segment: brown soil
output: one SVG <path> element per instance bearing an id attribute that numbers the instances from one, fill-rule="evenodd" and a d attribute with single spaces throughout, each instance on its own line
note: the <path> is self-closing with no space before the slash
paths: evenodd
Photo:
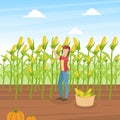
<path id="1" fill-rule="evenodd" d="M 58 89 L 55 93 L 53 88 L 53 96 L 52 100 L 50 100 L 49 95 L 50 90 L 49 87 L 51 86 L 45 86 L 45 94 L 44 99 L 41 99 L 41 85 L 40 87 L 35 93 L 33 90 L 33 97 L 31 101 L 29 98 L 29 87 L 24 85 L 23 90 L 21 93 L 19 92 L 18 98 L 16 101 L 14 98 L 15 94 L 14 86 L 12 86 L 12 88 L 11 92 L 8 92 L 8 86 L 5 86 L 3 89 L 1 85 L 0 87 L 0 120 L 6 120 L 6 117 L 9 112 L 14 110 L 14 108 L 18 108 L 17 109 L 24 112 L 25 116 L 30 115 L 32 114 L 36 116 L 37 120 L 89 120 L 87 119 L 92 120 L 119 120 L 120 118 L 120 86 L 117 86 L 117 89 L 113 88 L 112 100 L 109 100 L 108 97 L 109 92 L 105 86 L 102 87 L 102 91 L 101 100 L 99 101 L 97 97 L 97 89 L 95 93 L 96 95 L 94 106 L 85 108 L 82 107 L 78 107 L 76 104 L 75 98 L 74 89 L 70 91 L 69 98 L 67 101 L 63 101 L 57 100 L 55 99 L 59 96 Z"/>

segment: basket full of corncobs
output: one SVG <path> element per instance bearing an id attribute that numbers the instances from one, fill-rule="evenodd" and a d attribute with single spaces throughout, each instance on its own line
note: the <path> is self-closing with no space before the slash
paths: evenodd
<path id="1" fill-rule="evenodd" d="M 75 88 L 75 93 L 76 105 L 77 105 L 81 107 L 89 107 L 94 105 L 95 95 L 92 90 L 92 88 L 87 89 L 84 93 L 82 90 L 81 90 L 77 88 Z"/>

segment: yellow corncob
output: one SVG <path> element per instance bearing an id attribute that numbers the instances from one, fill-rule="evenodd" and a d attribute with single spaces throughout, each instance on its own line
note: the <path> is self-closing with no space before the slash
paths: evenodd
<path id="1" fill-rule="evenodd" d="M 79 61 L 81 57 L 80 54 L 78 54 L 77 58 Z"/>
<path id="2" fill-rule="evenodd" d="M 105 35 L 102 39 L 101 44 L 103 47 L 106 43 L 106 39 Z"/>
<path id="3" fill-rule="evenodd" d="M 87 94 L 92 92 L 92 88 L 89 88 L 86 92 Z"/>
<path id="4" fill-rule="evenodd" d="M 29 65 L 28 70 L 31 75 L 32 73 L 32 69 Z"/>
<path id="5" fill-rule="evenodd" d="M 90 63 L 91 59 L 91 57 L 89 55 L 87 58 L 88 63 Z"/>
<path id="6" fill-rule="evenodd" d="M 92 46 L 94 42 L 94 38 L 92 36 L 89 41 L 88 46 L 92 47 L 90 46 Z"/>
<path id="7" fill-rule="evenodd" d="M 54 64 L 54 60 L 52 58 L 51 63 L 52 64 Z"/>
<path id="8" fill-rule="evenodd" d="M 33 44 L 33 42 L 29 36 L 27 39 L 29 46 L 30 48 Z"/>
<path id="9" fill-rule="evenodd" d="M 76 78 L 77 77 L 79 77 L 79 74 L 77 70 L 75 73 Z"/>
<path id="10" fill-rule="evenodd" d="M 58 43 L 58 36 L 56 36 L 52 42 L 53 45 L 57 45 Z"/>
<path id="11" fill-rule="evenodd" d="M 23 42 L 23 38 L 22 35 L 19 39 L 17 44 L 21 46 Z"/>
<path id="12" fill-rule="evenodd" d="M 75 90 L 76 95 L 80 96 L 79 95 L 79 91 L 76 87 Z"/>
<path id="13" fill-rule="evenodd" d="M 92 72 L 90 69 L 88 72 L 88 76 L 89 76 L 93 73 Z"/>
<path id="14" fill-rule="evenodd" d="M 27 45 L 24 45 L 22 50 L 24 53 L 27 49 Z"/>
<path id="15" fill-rule="evenodd" d="M 46 45 L 47 44 L 47 40 L 46 36 L 43 36 L 42 43 L 42 45 Z"/>
<path id="16" fill-rule="evenodd" d="M 11 58 L 13 60 L 15 60 L 15 55 L 12 55 Z"/>
<path id="17" fill-rule="evenodd" d="M 34 62 L 34 58 L 31 54 L 30 56 L 30 59 L 32 63 Z"/>
<path id="18" fill-rule="evenodd" d="M 34 58 L 33 56 L 31 61 L 32 61 L 33 64 L 34 60 Z"/>
<path id="19" fill-rule="evenodd" d="M 92 94 L 88 94 L 84 95 L 84 97 L 90 97 L 91 95 Z"/>
<path id="20" fill-rule="evenodd" d="M 77 38 L 74 37 L 73 40 L 75 46 L 78 46 L 79 42 L 78 42 Z"/>
<path id="21" fill-rule="evenodd" d="M 114 47 L 117 43 L 117 39 L 116 35 L 113 39 L 112 44 Z"/>
<path id="22" fill-rule="evenodd" d="M 97 45 L 95 49 L 95 52 L 98 52 L 100 48 L 100 45 Z"/>
<path id="23" fill-rule="evenodd" d="M 57 49 L 57 50 L 59 53 L 62 49 L 62 45 L 59 45 Z"/>
<path id="24" fill-rule="evenodd" d="M 80 96 L 84 96 L 84 92 L 80 90 L 79 89 L 79 94 Z"/>
<path id="25" fill-rule="evenodd" d="M 16 50 L 16 45 L 13 45 L 11 51 L 15 52 Z"/>
<path id="26" fill-rule="evenodd" d="M 72 54 L 75 50 L 75 45 L 73 45 L 71 49 Z"/>
<path id="27" fill-rule="evenodd" d="M 40 52 L 42 48 L 42 46 L 40 44 L 37 48 L 37 51 Z"/>
<path id="28" fill-rule="evenodd" d="M 45 62 L 48 58 L 48 56 L 47 55 L 43 55 L 43 60 L 45 60 Z"/>
<path id="29" fill-rule="evenodd" d="M 45 72 L 46 71 L 48 70 L 48 66 L 46 64 L 44 67 Z"/>
<path id="30" fill-rule="evenodd" d="M 115 60 L 116 62 L 120 60 L 120 55 L 117 55 L 115 58 Z"/>
<path id="31" fill-rule="evenodd" d="M 68 35 L 65 39 L 63 46 L 68 45 L 69 45 L 69 39 Z"/>

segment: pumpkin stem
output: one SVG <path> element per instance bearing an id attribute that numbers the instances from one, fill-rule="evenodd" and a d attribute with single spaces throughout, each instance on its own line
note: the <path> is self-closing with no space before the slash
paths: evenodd
<path id="1" fill-rule="evenodd" d="M 14 108 L 14 112 L 18 112 L 17 108 Z"/>

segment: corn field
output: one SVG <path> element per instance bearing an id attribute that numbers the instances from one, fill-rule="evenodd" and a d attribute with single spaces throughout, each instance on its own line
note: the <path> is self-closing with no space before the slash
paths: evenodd
<path id="1" fill-rule="evenodd" d="M 108 90 L 109 88 L 109 99 L 113 98 L 112 97 L 112 92 L 113 88 L 115 89 L 117 84 L 120 77 L 120 54 L 114 56 L 115 49 L 118 44 L 118 41 L 116 35 L 111 42 L 112 43 L 107 43 L 107 39 L 105 35 L 101 41 L 102 42 L 97 45 L 95 45 L 94 38 L 92 37 L 90 38 L 86 47 L 87 53 L 87 54 L 81 52 L 81 49 L 80 42 L 77 38 L 73 37 L 73 45 L 71 45 L 71 42 L 69 37 L 67 36 L 64 41 L 64 42 L 60 44 L 59 42 L 59 38 L 57 36 L 53 37 L 51 41 L 50 46 L 48 46 L 48 41 L 45 35 L 43 37 L 40 44 L 39 44 L 37 48 L 35 48 L 35 44 L 33 40 L 29 37 L 27 39 L 27 44 L 25 44 L 22 36 L 21 36 L 18 41 L 18 42 L 13 45 L 10 50 L 7 51 L 6 54 L 1 56 L 2 58 L 2 63 L 0 63 L 0 82 L 4 90 L 4 85 L 8 84 L 9 86 L 9 90 L 7 91 L 11 92 L 11 86 L 14 85 L 15 89 L 15 99 L 17 99 L 19 86 L 20 86 L 20 90 L 22 93 L 22 87 L 26 84 L 30 86 L 30 99 L 32 99 L 33 90 L 37 91 L 41 85 L 41 96 L 42 100 L 44 97 L 44 93 L 45 85 L 48 84 L 50 85 L 50 99 L 52 99 L 52 92 L 57 89 L 57 85 L 59 76 L 60 68 L 59 69 L 60 63 L 54 57 L 52 51 L 53 47 L 56 51 L 58 55 L 61 55 L 62 46 L 67 45 L 69 45 L 71 48 L 69 56 L 69 90 L 73 90 L 72 89 L 75 84 L 78 88 L 80 84 L 82 87 L 87 86 L 88 89 L 91 84 L 94 92 L 94 88 L 97 84 L 98 88 L 98 98 L 99 100 L 101 95 L 102 85 L 105 84 L 107 88 Z M 108 53 L 103 49 L 108 46 L 111 52 L 109 53 Z M 51 48 L 51 54 L 47 52 L 47 48 Z M 95 49 L 92 49 L 94 45 Z"/>

